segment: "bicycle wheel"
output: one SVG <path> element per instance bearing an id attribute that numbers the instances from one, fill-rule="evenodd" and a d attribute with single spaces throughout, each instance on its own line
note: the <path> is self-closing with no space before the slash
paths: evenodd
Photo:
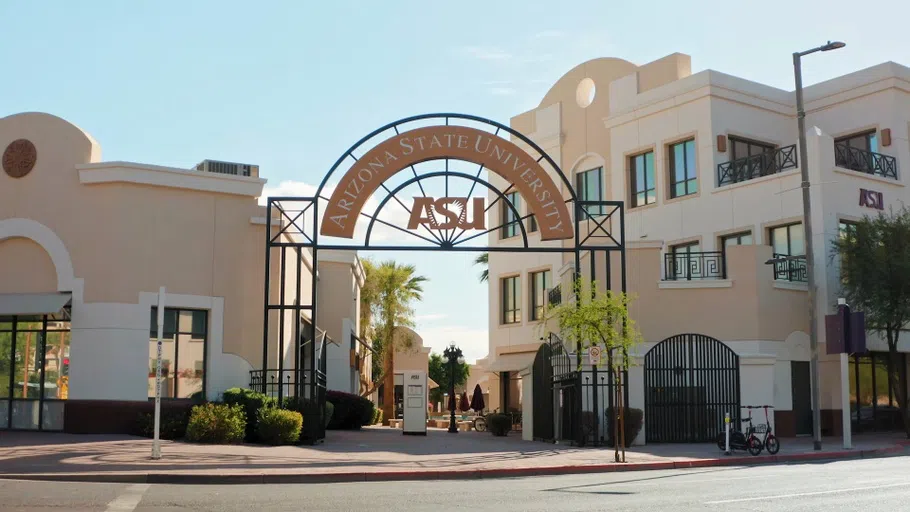
<path id="1" fill-rule="evenodd" d="M 765 442 L 764 446 L 768 453 L 773 455 L 779 452 L 780 446 L 778 438 L 772 434 L 769 434 Z"/>
<path id="2" fill-rule="evenodd" d="M 486 422 L 484 418 L 480 417 L 481 418 L 476 418 L 474 421 L 474 430 L 478 432 L 485 432 L 486 430 Z"/>
<path id="3" fill-rule="evenodd" d="M 754 456 L 758 456 L 761 452 L 763 448 L 762 443 L 758 438 L 753 435 L 749 437 L 748 442 L 748 450 L 750 454 Z"/>
<path id="4" fill-rule="evenodd" d="M 716 441 L 717 445 L 720 450 L 724 451 L 726 448 L 726 438 L 725 433 L 721 433 L 717 435 Z"/>

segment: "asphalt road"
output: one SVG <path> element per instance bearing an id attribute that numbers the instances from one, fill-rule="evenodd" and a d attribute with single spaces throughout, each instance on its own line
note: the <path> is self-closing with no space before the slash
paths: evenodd
<path id="1" fill-rule="evenodd" d="M 826 511 L 910 511 L 910 456 L 877 459 L 739 468 L 713 468 L 491 480 L 313 484 L 200 486 L 0 481 L 0 511 L 169 511 L 200 510 L 224 512 L 249 512 L 313 510 L 337 511 L 370 510 L 446 511 L 453 510 L 587 511 L 592 510 L 653 511 Z"/>

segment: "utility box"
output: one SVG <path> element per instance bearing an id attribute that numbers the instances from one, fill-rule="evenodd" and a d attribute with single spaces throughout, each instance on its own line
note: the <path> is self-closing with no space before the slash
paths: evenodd
<path id="1" fill-rule="evenodd" d="M 402 430 L 404 435 L 426 435 L 427 429 L 428 380 L 426 372 L 418 371 L 404 371 L 403 376 L 403 426 Z"/>

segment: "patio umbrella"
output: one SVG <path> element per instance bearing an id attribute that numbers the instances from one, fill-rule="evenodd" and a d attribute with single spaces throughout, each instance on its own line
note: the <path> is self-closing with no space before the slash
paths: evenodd
<path id="1" fill-rule="evenodd" d="M 468 400 L 466 391 L 464 391 L 461 397 L 460 405 L 460 409 L 463 411 L 467 411 L 470 407 L 469 401 Z"/>
<path id="2" fill-rule="evenodd" d="M 485 406 L 482 390 L 479 384 L 477 384 L 474 389 L 473 394 L 470 405 L 470 408 L 477 412 L 481 412 Z"/>

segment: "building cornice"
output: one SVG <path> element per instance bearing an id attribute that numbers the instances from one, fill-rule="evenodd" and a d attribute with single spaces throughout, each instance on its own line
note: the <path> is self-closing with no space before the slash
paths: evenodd
<path id="1" fill-rule="evenodd" d="M 192 190 L 204 192 L 229 194 L 253 197 L 259 197 L 267 180 L 260 178 L 238 176 L 120 161 L 83 164 L 76 165 L 79 175 L 80 183 L 87 185 L 109 183 L 127 183 Z"/>

